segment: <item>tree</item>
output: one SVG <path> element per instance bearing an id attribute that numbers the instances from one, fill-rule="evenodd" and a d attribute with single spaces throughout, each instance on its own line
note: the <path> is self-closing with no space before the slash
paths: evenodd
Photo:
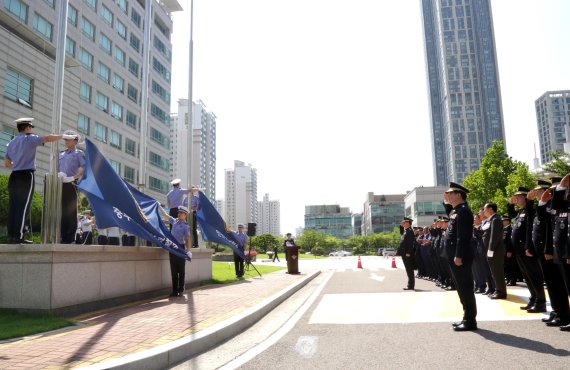
<path id="1" fill-rule="evenodd" d="M 547 172 L 551 173 L 557 176 L 563 177 L 570 172 L 570 159 L 568 154 L 562 151 L 558 151 L 550 153 L 553 159 L 552 161 L 543 165 L 543 169 Z"/>
<path id="2" fill-rule="evenodd" d="M 522 162 L 514 160 L 505 153 L 503 141 L 493 141 L 492 145 L 486 152 L 479 169 L 472 172 L 464 179 L 464 186 L 470 190 L 468 197 L 468 201 L 471 209 L 475 212 L 486 203 L 490 201 L 496 203 L 500 214 L 505 213 L 509 197 L 516 191 L 519 186 L 523 186 L 533 188 L 536 183 L 526 164 Z"/>
<path id="3" fill-rule="evenodd" d="M 270 234 L 263 234 L 259 235 L 250 237 L 249 244 L 253 250 L 254 249 L 260 252 L 266 253 L 268 250 L 272 250 L 274 246 L 278 246 L 282 244 L 282 240 Z"/>

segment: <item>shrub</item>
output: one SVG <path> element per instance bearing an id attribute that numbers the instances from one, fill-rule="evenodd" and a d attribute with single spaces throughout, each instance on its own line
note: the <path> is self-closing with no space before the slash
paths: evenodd
<path id="1" fill-rule="evenodd" d="M 314 247 L 311 249 L 311 253 L 314 255 L 320 256 L 324 254 L 323 248 L 319 247 Z"/>

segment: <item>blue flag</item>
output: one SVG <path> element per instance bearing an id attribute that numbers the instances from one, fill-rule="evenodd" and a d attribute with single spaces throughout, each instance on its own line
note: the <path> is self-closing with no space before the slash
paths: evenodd
<path id="1" fill-rule="evenodd" d="M 118 227 L 132 234 L 154 243 L 176 256 L 189 260 L 190 259 L 186 253 L 184 246 L 177 242 L 161 219 L 159 210 L 160 204 L 154 199 L 142 193 L 130 185 L 119 176 L 104 157 L 90 140 L 86 138 L 86 161 L 84 174 L 77 186 L 82 193 L 86 196 L 94 211 L 97 226 L 101 228 Z"/>
<path id="2" fill-rule="evenodd" d="M 196 214 L 197 223 L 200 228 L 202 236 L 204 240 L 222 244 L 231 247 L 241 258 L 245 259 L 245 255 L 243 250 L 239 249 L 239 245 L 233 234 L 225 222 L 205 195 L 200 190 L 199 195 L 199 205 Z"/>

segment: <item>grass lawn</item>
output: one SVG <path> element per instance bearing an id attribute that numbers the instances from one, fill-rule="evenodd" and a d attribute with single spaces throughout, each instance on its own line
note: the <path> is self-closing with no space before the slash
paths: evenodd
<path id="1" fill-rule="evenodd" d="M 318 256 L 310 254 L 299 254 L 299 258 L 302 259 L 321 259 L 328 258 L 325 256 Z M 258 259 L 269 259 L 268 255 L 265 253 L 258 253 L 257 256 Z M 279 259 L 285 259 L 285 256 L 283 252 L 279 252 L 278 255 Z"/>
<path id="2" fill-rule="evenodd" d="M 71 320 L 57 317 L 47 314 L 39 314 L 19 313 L 15 311 L 0 309 L 0 340 L 19 337 L 57 329 L 74 324 Z"/>
<path id="3" fill-rule="evenodd" d="M 212 264 L 212 283 L 219 284 L 231 283 L 240 280 L 235 277 L 235 270 L 233 262 L 223 262 L 214 261 Z M 262 275 L 284 269 L 286 268 L 282 266 L 271 266 L 259 265 L 254 262 L 253 263 L 257 269 Z M 244 278 L 246 279 L 254 277 L 259 276 L 253 267 L 248 270 L 250 271 L 245 270 Z"/>

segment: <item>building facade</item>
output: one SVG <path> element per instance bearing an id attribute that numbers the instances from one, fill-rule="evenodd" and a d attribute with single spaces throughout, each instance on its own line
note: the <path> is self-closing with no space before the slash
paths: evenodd
<path id="1" fill-rule="evenodd" d="M 467 174 L 479 168 L 483 156 L 494 140 L 505 140 L 498 70 L 497 63 L 490 0 L 421 0 L 422 8 L 427 76 L 428 82 L 435 185 L 445 185 L 452 181 L 462 183 Z"/>
<path id="2" fill-rule="evenodd" d="M 535 106 L 538 134 L 539 138 L 540 156 L 541 164 L 549 163 L 553 158 L 549 153 L 560 151 L 569 151 L 570 137 L 570 90 L 556 91 L 547 92 L 540 97 L 535 102 Z"/>
<path id="3" fill-rule="evenodd" d="M 193 110 L 192 114 L 193 126 L 193 138 L 192 171 L 190 179 L 192 183 L 187 185 L 197 185 L 212 202 L 215 200 L 216 192 L 216 183 L 215 179 L 216 163 L 216 117 L 214 113 L 207 111 L 203 102 L 200 100 L 193 103 Z M 184 184 L 188 176 L 189 163 L 188 152 L 188 99 L 179 99 L 178 104 L 178 113 L 172 115 L 170 135 L 172 144 L 171 159 L 172 165 L 171 178 L 181 178 Z"/>
<path id="4" fill-rule="evenodd" d="M 352 223 L 352 214 L 348 207 L 341 207 L 338 205 L 311 205 L 305 206 L 304 227 L 305 230 L 312 230 L 343 239 L 353 236 Z"/>
<path id="5" fill-rule="evenodd" d="M 281 236 L 280 223 L 280 202 L 277 200 L 269 200 L 269 194 L 265 194 L 262 201 L 258 201 L 258 206 L 259 214 L 257 228 L 257 234 L 269 234 L 277 236 Z"/>
<path id="6" fill-rule="evenodd" d="M 171 57 L 172 12 L 183 10 L 176 0 L 158 2 L 154 0 L 70 0 L 68 6 L 65 68 L 62 115 L 62 130 L 75 129 L 93 141 L 121 177 L 153 197 L 163 201 L 168 190 L 171 164 L 169 131 L 170 125 Z M 4 0 L 0 9 L 0 75 L 2 79 L 0 102 L 0 112 L 4 118 L 2 130 L 9 133 L 15 131 L 11 121 L 20 117 L 34 117 L 35 132 L 45 134 L 51 131 L 54 77 L 55 46 L 59 30 L 57 19 L 60 1 Z M 38 174 L 49 172 L 49 146 L 38 150 L 37 160 Z M 43 181 L 36 181 L 37 190 L 43 190 Z"/>
<path id="7" fill-rule="evenodd" d="M 443 193 L 449 188 L 446 186 L 438 186 L 436 187 L 418 187 L 407 193 L 404 199 L 405 211 L 405 216 L 413 219 L 413 225 L 422 227 L 429 226 L 440 216 L 447 216 L 443 204 Z"/>
<path id="8" fill-rule="evenodd" d="M 391 232 L 394 227 L 398 227 L 404 215 L 404 194 L 388 195 L 376 195 L 371 192 L 369 192 L 363 208 L 361 226 L 361 235 L 364 236 L 382 232 Z"/>
<path id="9" fill-rule="evenodd" d="M 250 165 L 241 161 L 235 160 L 233 169 L 225 169 L 225 213 L 224 218 L 229 227 L 236 230 L 238 224 L 258 223 L 257 179 L 257 170 Z"/>
<path id="10" fill-rule="evenodd" d="M 352 217 L 352 223 L 353 235 L 358 236 L 362 235 L 362 213 L 354 213 Z"/>

